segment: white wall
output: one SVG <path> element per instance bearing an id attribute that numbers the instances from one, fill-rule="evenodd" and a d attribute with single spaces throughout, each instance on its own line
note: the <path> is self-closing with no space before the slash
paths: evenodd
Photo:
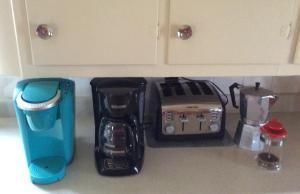
<path id="1" fill-rule="evenodd" d="M 300 111 L 300 76 L 291 76 L 289 77 L 231 77 L 233 78 L 225 77 L 199 77 L 194 79 L 207 79 L 212 81 L 216 83 L 228 96 L 230 102 L 229 92 L 228 88 L 233 82 L 237 82 L 241 84 L 248 85 L 254 85 L 256 81 L 261 82 L 261 86 L 272 90 L 278 94 L 280 99 L 277 104 L 273 107 L 272 111 L 277 112 L 289 112 Z M 91 78 L 69 78 L 75 81 L 76 85 L 76 112 L 78 116 L 85 116 L 92 115 L 92 104 L 91 91 L 89 81 L 90 83 Z M 16 84 L 21 78 L 15 77 L 0 76 L 0 117 L 9 116 L 13 116 L 14 114 L 12 103 L 12 98 L 13 90 Z M 229 112 L 233 112 L 237 110 L 232 108 L 231 102 L 228 103 L 227 110 Z M 150 78 L 149 81 L 155 81 L 155 78 Z"/>

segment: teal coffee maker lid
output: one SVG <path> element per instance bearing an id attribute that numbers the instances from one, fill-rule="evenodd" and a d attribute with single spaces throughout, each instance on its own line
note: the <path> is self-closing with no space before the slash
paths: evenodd
<path id="1" fill-rule="evenodd" d="M 59 82 L 57 81 L 39 81 L 35 82 L 32 82 L 26 85 L 26 86 L 23 92 L 22 97 L 25 101 L 32 103 L 39 103 L 43 102 L 48 101 L 54 97 L 55 96 L 56 96 L 58 88 L 59 88 Z"/>
<path id="2" fill-rule="evenodd" d="M 27 110 L 35 111 L 36 110 L 43 110 L 48 109 L 56 105 L 59 101 L 61 94 L 60 95 L 59 85 L 59 81 L 34 81 L 27 84 L 24 89 L 23 92 L 20 92 L 17 98 L 17 104 L 20 109 Z"/>

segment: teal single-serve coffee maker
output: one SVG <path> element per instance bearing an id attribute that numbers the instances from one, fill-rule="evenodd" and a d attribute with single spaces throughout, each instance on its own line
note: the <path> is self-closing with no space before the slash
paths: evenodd
<path id="1" fill-rule="evenodd" d="M 57 78 L 40 78 L 38 79 L 31 79 L 20 81 L 17 85 L 14 92 L 13 101 L 19 127 L 25 151 L 28 166 L 32 182 L 36 184 L 49 184 L 60 180 L 64 177 L 66 166 L 72 161 L 74 149 L 74 114 L 75 110 L 74 103 L 74 82 L 70 80 Z"/>

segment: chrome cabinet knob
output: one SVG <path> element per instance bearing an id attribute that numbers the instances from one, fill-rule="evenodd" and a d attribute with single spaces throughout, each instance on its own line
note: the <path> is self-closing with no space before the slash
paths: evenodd
<path id="1" fill-rule="evenodd" d="M 184 25 L 178 29 L 177 34 L 177 35 L 180 39 L 185 40 L 189 39 L 192 35 L 192 27 L 188 25 Z"/>
<path id="2" fill-rule="evenodd" d="M 46 40 L 51 38 L 54 34 L 54 30 L 46 24 L 41 24 L 37 27 L 36 31 L 36 35 L 40 38 Z"/>

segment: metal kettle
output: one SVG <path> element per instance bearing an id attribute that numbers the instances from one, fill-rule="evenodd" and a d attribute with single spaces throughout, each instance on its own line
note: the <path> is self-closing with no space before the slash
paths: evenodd
<path id="1" fill-rule="evenodd" d="M 270 90 L 265 89 L 261 87 L 259 82 L 255 82 L 255 86 L 244 86 L 240 84 L 236 83 L 232 84 L 229 88 L 232 101 L 233 107 L 238 108 L 240 108 L 240 113 L 241 121 L 246 124 L 257 126 L 266 122 L 270 109 L 276 102 L 278 100 L 278 96 L 274 95 L 274 93 Z M 236 103 L 234 89 L 239 89 L 240 91 L 240 107 L 238 107 Z"/>

